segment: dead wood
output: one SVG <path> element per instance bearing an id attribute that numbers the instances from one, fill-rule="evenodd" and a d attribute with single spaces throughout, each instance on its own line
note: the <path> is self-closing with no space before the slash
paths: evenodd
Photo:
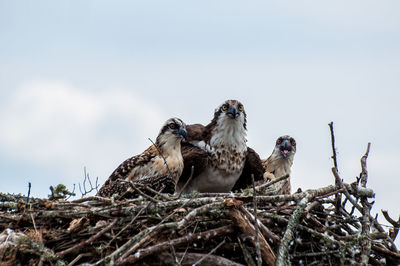
<path id="1" fill-rule="evenodd" d="M 260 232 L 256 230 L 252 223 L 238 210 L 238 209 L 234 208 L 229 211 L 229 214 L 233 221 L 236 226 L 245 234 L 249 236 L 252 242 L 255 247 L 257 246 L 256 235 L 258 235 L 259 247 L 261 251 L 261 255 L 264 261 L 269 265 L 275 265 L 276 256 L 272 249 L 264 237 Z"/>
<path id="2" fill-rule="evenodd" d="M 386 211 L 382 211 L 385 218 L 393 227 L 386 230 L 370 212 L 371 204 L 370 199 L 375 197 L 374 191 L 368 187 L 367 157 L 371 148 L 368 144 L 367 151 L 361 160 L 361 174 L 353 184 L 346 183 L 338 173 L 335 153 L 335 165 L 332 169 L 335 185 L 301 191 L 288 195 L 279 195 L 271 187 L 272 182 L 284 183 L 288 177 L 282 177 L 269 183 L 255 184 L 252 188 L 236 193 L 197 193 L 175 196 L 157 192 L 146 187 L 140 188 L 141 195 L 132 199 L 105 198 L 93 196 L 72 200 L 34 198 L 29 196 L 0 193 L 0 265 L 103 265 L 107 264 L 126 265 L 130 264 L 145 265 L 244 265 L 352 265 L 356 264 L 395 265 L 400 264 L 400 255 L 394 242 L 399 230 L 400 222 L 392 219 Z"/>

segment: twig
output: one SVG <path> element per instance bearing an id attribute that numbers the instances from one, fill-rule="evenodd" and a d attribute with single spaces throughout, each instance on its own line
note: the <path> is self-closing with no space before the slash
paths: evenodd
<path id="1" fill-rule="evenodd" d="M 370 205 L 366 197 L 361 197 L 362 211 L 362 216 L 361 220 L 362 228 L 361 234 L 364 238 L 361 242 L 361 263 L 364 265 L 368 265 L 369 257 L 371 249 L 371 240 L 369 236 L 370 226 Z M 368 175 L 366 162 L 369 152 L 371 143 L 368 143 L 367 148 L 365 155 L 361 159 L 361 166 L 362 170 L 360 178 L 360 182 L 362 187 L 366 188 L 367 178 L 368 180 Z"/>
<path id="2" fill-rule="evenodd" d="M 307 253 L 299 253 L 293 254 L 293 257 L 310 257 L 321 256 L 325 256 L 329 254 L 336 254 L 340 252 L 339 250 L 332 250 L 330 251 L 317 252 Z"/>
<path id="3" fill-rule="evenodd" d="M 71 197 L 77 195 L 73 192 L 75 192 L 76 185 L 74 184 L 73 184 L 73 188 L 70 194 L 68 194 L 68 197 L 67 195 L 66 200 L 70 199 Z"/>
<path id="4" fill-rule="evenodd" d="M 337 156 L 336 154 L 335 139 L 333 125 L 333 120 L 332 122 L 328 124 L 330 128 L 331 135 L 331 139 L 332 151 L 333 153 L 331 157 L 333 160 L 334 166 L 338 171 Z"/>
<path id="5" fill-rule="evenodd" d="M 123 261 L 119 261 L 118 264 L 134 263 L 139 260 L 154 253 L 163 251 L 168 249 L 170 245 L 176 246 L 188 243 L 191 243 L 200 239 L 205 240 L 229 234 L 234 232 L 233 226 L 229 225 L 225 226 L 219 228 L 210 230 L 203 232 L 190 235 L 186 235 L 186 236 L 168 241 L 163 242 L 147 248 L 138 250 L 135 254 L 130 256 Z"/>
<path id="6" fill-rule="evenodd" d="M 336 169 L 337 168 L 332 168 L 332 171 L 336 179 L 338 187 L 342 188 L 344 193 L 348 200 L 352 203 L 354 207 L 356 207 L 359 212 L 362 213 L 363 210 L 361 206 L 353 199 L 345 186 L 342 181 Z"/>
<path id="7" fill-rule="evenodd" d="M 28 188 L 27 199 L 26 204 L 29 204 L 30 203 L 30 199 L 31 187 L 31 182 L 28 182 Z"/>
<path id="8" fill-rule="evenodd" d="M 256 186 L 256 190 L 259 192 L 260 192 L 265 189 L 269 187 L 274 184 L 286 179 L 290 177 L 289 176 L 288 174 L 283 176 L 282 176 L 278 178 L 276 178 L 270 181 L 271 182 L 264 183 L 260 185 Z"/>
<path id="9" fill-rule="evenodd" d="M 384 245 L 390 249 L 391 251 L 398 252 L 397 248 L 393 241 L 388 234 L 386 240 L 390 243 L 385 243 L 384 241 Z M 385 231 L 375 218 L 370 215 L 369 214 L 369 218 L 371 222 L 372 222 L 374 227 L 380 232 L 385 232 Z"/>
<path id="10" fill-rule="evenodd" d="M 117 265 L 121 262 L 125 260 L 128 256 L 134 252 L 135 252 L 142 246 L 146 243 L 150 241 L 158 232 L 157 231 L 153 231 L 141 239 L 136 243 L 129 249 L 118 259 L 116 263 Z"/>
<path id="11" fill-rule="evenodd" d="M 237 240 L 242 250 L 245 262 L 250 266 L 256 266 L 255 262 L 254 261 L 244 243 L 243 244 L 239 237 L 237 237 Z"/>
<path id="12" fill-rule="evenodd" d="M 55 254 L 54 254 L 53 250 L 46 248 L 42 243 L 34 241 L 34 240 L 30 238 L 25 236 L 21 236 L 20 238 L 19 236 L 19 241 L 30 248 L 27 249 L 29 249 L 40 255 L 43 261 L 56 262 L 56 264 L 61 265 L 66 265 L 64 261 L 60 259 L 60 257 Z"/>
<path id="13" fill-rule="evenodd" d="M 366 152 L 362 158 L 361 159 L 361 166 L 362 170 L 360 180 L 361 186 L 365 188 L 366 186 L 367 181 L 368 177 L 367 170 L 366 162 L 370 149 L 371 143 L 368 143 Z"/>
<path id="14" fill-rule="evenodd" d="M 73 203 L 80 203 L 88 201 L 92 201 L 94 200 L 102 202 L 111 204 L 112 202 L 112 200 L 108 198 L 97 196 L 88 196 L 90 197 L 86 197 L 78 199 L 71 201 Z"/>
<path id="15" fill-rule="evenodd" d="M 38 232 L 37 228 L 33 214 L 32 209 L 32 204 L 29 204 L 30 218 L 31 216 L 32 224 L 33 224 L 36 235 L 37 236 L 40 238 L 40 242 L 42 242 L 42 235 Z M 31 185 L 31 184 L 29 181 L 28 186 L 28 195 L 27 197 L 29 202 L 30 195 Z"/>
<path id="16" fill-rule="evenodd" d="M 376 246 L 377 245 L 373 245 L 372 244 L 371 249 L 379 252 L 393 257 L 399 260 L 400 258 L 400 254 L 392 251 L 387 250 L 383 248 Z"/>
<path id="17" fill-rule="evenodd" d="M 72 261 L 68 264 L 68 266 L 72 266 L 78 262 L 82 257 L 86 257 L 93 256 L 93 254 L 91 253 L 84 253 L 80 254 Z"/>
<path id="18" fill-rule="evenodd" d="M 308 193 L 298 204 L 296 209 L 291 216 L 290 220 L 288 221 L 288 225 L 281 242 L 280 247 L 278 252 L 278 256 L 276 261 L 276 265 L 282 266 L 284 265 L 288 265 L 289 259 L 289 254 L 288 249 L 290 241 L 294 238 L 294 232 L 297 226 L 298 226 L 299 220 L 303 213 L 304 208 L 306 208 L 306 207 L 309 202 L 314 196 L 312 193 Z"/>
<path id="19" fill-rule="evenodd" d="M 244 216 L 238 208 L 234 207 L 229 210 L 229 215 L 237 227 L 244 233 L 251 236 L 251 240 L 252 244 L 256 247 L 257 243 L 256 242 L 256 233 L 255 228 L 251 222 Z M 268 243 L 265 239 L 263 235 L 258 232 L 259 236 L 259 243 L 262 259 L 269 265 L 275 265 L 276 256 L 272 249 Z"/>
<path id="20" fill-rule="evenodd" d="M 99 187 L 98 181 L 98 177 L 96 177 L 96 181 L 95 186 L 94 188 L 90 179 L 89 173 L 86 172 L 86 167 L 84 167 L 84 180 L 82 184 L 82 188 L 80 183 L 78 183 L 78 185 L 81 195 L 81 197 L 83 197 L 95 190 L 98 191 L 98 185 Z M 86 182 L 89 182 L 89 186 L 90 186 L 89 190 L 86 189 Z M 75 190 L 75 185 L 74 188 Z"/>
<path id="21" fill-rule="evenodd" d="M 208 257 L 212 254 L 221 246 L 227 241 L 225 239 L 221 242 L 213 249 L 199 260 L 191 266 L 194 266 L 198 265 Z"/>
<path id="22" fill-rule="evenodd" d="M 327 198 L 332 195 L 336 195 L 335 194 L 343 192 L 344 190 L 345 189 L 342 188 L 338 189 L 335 191 L 328 193 L 324 195 L 317 196 L 316 199 L 319 200 L 325 198 Z"/>
<path id="23" fill-rule="evenodd" d="M 35 232 L 37 236 L 40 236 L 39 231 L 38 233 L 36 225 L 33 215 L 31 211 L 30 214 L 34 228 Z"/>
<path id="24" fill-rule="evenodd" d="M 400 223 L 400 216 L 398 221 L 393 220 L 389 215 L 387 210 L 381 210 L 386 220 L 393 225 L 393 231 L 389 231 L 390 236 L 393 241 L 395 240 L 399 231 Z"/>
<path id="25" fill-rule="evenodd" d="M 172 212 L 161 220 L 157 225 L 153 226 L 142 231 L 135 236 L 131 238 L 124 244 L 116 250 L 106 257 L 96 262 L 95 265 L 101 265 L 105 263 L 109 263 L 111 261 L 113 262 L 115 257 L 119 257 L 119 261 L 121 261 L 121 254 L 123 254 L 126 256 L 129 254 L 125 251 L 128 250 L 137 241 L 144 237 L 145 237 L 153 232 L 155 232 L 164 228 L 177 228 L 179 225 L 179 223 L 173 222 L 165 224 L 163 224 L 164 222 L 176 213 Z M 180 207 L 181 208 L 182 208 L 188 204 L 197 197 L 194 197 L 183 203 Z"/>
<path id="26" fill-rule="evenodd" d="M 194 167 L 192 164 L 191 169 L 191 173 L 188 179 L 185 183 L 178 195 L 177 198 L 179 199 L 181 196 L 184 190 L 190 182 L 192 180 L 194 172 Z"/>
<path id="27" fill-rule="evenodd" d="M 306 226 L 304 226 L 300 224 L 298 224 L 298 228 L 305 231 L 318 238 L 320 238 L 324 240 L 326 242 L 332 245 L 335 245 L 340 246 L 340 242 L 334 239 L 333 239 L 327 235 L 314 230 Z M 289 222 L 289 220 L 283 217 L 276 214 L 268 213 L 264 213 L 263 216 L 273 219 L 279 222 L 284 222 L 282 223 L 288 224 Z"/>
<path id="28" fill-rule="evenodd" d="M 108 243 L 107 246 L 110 246 L 113 241 L 123 232 L 133 224 L 142 212 L 146 209 L 147 209 L 150 204 L 150 202 L 140 210 L 139 211 L 134 218 L 119 231 Z"/>
<path id="29" fill-rule="evenodd" d="M 172 252 L 173 257 L 176 265 L 179 266 L 181 265 L 177 257 L 174 246 L 170 244 L 170 248 Z"/>
<path id="30" fill-rule="evenodd" d="M 189 244 L 188 244 L 185 250 L 185 251 L 182 256 L 179 262 L 181 265 L 183 260 L 184 260 L 185 256 L 186 255 L 189 248 Z M 198 224 L 198 222 L 196 222 L 196 224 L 192 232 L 192 234 L 194 234 L 197 228 Z"/>
<path id="31" fill-rule="evenodd" d="M 280 237 L 279 237 L 274 233 L 267 228 L 263 223 L 261 223 L 259 219 L 257 219 L 257 223 L 260 230 L 266 239 L 267 239 L 273 243 L 277 243 L 280 241 Z M 251 221 L 254 223 L 255 223 L 255 217 L 243 206 L 239 206 L 240 211 Z"/>
<path id="32" fill-rule="evenodd" d="M 262 265 L 262 260 L 260 248 L 259 231 L 258 221 L 257 216 L 257 211 L 256 192 L 254 180 L 254 176 L 255 175 L 251 174 L 252 185 L 253 189 L 253 199 L 254 217 L 254 222 L 256 242 L 257 263 L 258 266 L 260 266 Z"/>
<path id="33" fill-rule="evenodd" d="M 331 135 L 332 154 L 332 156 L 331 158 L 333 159 L 334 167 L 337 172 L 339 172 L 338 167 L 337 161 L 337 157 L 335 143 L 335 139 L 333 125 L 333 121 L 329 124 Z M 340 208 L 341 208 L 341 194 L 336 194 L 335 197 L 335 201 L 336 213 L 338 213 Z M 335 182 L 336 186 L 339 186 L 339 183 L 337 179 L 335 179 Z"/>
<path id="34" fill-rule="evenodd" d="M 226 258 L 220 256 L 214 255 L 210 255 L 203 261 L 202 265 L 224 266 L 244 266 L 244 265 L 234 262 Z M 204 257 L 204 253 L 188 253 L 182 262 L 182 264 L 187 265 L 191 265 L 200 259 Z M 174 261 L 168 255 L 160 254 L 158 257 L 160 264 L 165 265 L 170 265 L 174 263 Z M 183 254 L 178 252 L 176 256 L 183 256 Z"/>
<path id="35" fill-rule="evenodd" d="M 165 200 L 174 200 L 174 198 L 173 197 L 169 197 L 167 194 L 159 192 L 160 191 L 157 191 L 150 187 L 146 185 L 144 187 L 145 191 L 146 190 L 151 193 L 152 193 Z"/>
<path id="36" fill-rule="evenodd" d="M 106 232 L 112 228 L 117 221 L 117 219 L 114 219 L 109 225 L 88 239 L 80 243 L 79 244 L 65 250 L 57 253 L 56 255 L 60 257 L 62 257 L 67 254 L 71 253 L 71 252 L 76 250 L 92 242 L 97 239 Z"/>
<path id="37" fill-rule="evenodd" d="M 155 203 L 160 203 L 160 200 L 158 200 L 145 193 L 135 185 L 133 181 L 129 181 L 121 180 L 120 182 L 128 183 L 130 186 L 142 196 L 146 198 Z"/>
<path id="38" fill-rule="evenodd" d="M 210 210 L 217 211 L 224 206 L 224 203 L 220 202 L 215 202 L 213 203 L 207 204 L 203 206 L 199 207 L 195 209 L 190 212 L 177 223 L 178 226 L 177 227 L 178 230 L 183 228 L 186 224 L 200 214 L 208 212 Z"/>
<path id="39" fill-rule="evenodd" d="M 166 160 L 158 146 L 150 139 L 152 138 L 148 138 L 148 139 L 153 145 L 157 150 L 159 154 L 163 159 L 164 160 L 164 164 L 166 165 L 167 170 L 171 177 L 173 176 L 172 172 L 170 170 Z"/>

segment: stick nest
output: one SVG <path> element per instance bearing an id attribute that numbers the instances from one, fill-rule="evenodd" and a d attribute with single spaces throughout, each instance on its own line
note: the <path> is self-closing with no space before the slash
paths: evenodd
<path id="1" fill-rule="evenodd" d="M 253 183 L 253 187 L 236 193 L 197 193 L 176 196 L 159 193 L 145 186 L 131 184 L 139 196 L 133 199 L 105 198 L 94 196 L 87 197 L 86 188 L 80 199 L 70 201 L 64 199 L 71 194 L 63 185 L 52 188 L 48 199 L 40 199 L 27 196 L 0 193 L 0 265 L 193 265 L 392 265 L 400 265 L 400 255 L 394 243 L 400 224 L 400 220 L 394 221 L 385 210 L 382 215 L 393 226 L 384 228 L 370 213 L 374 191 L 366 187 L 368 174 L 366 165 L 370 144 L 361 160 L 361 173 L 352 184 L 343 183 L 338 173 L 333 134 L 333 123 L 331 123 L 332 142 L 334 166 L 332 172 L 335 178 L 335 185 L 304 191 L 299 190 L 290 195 L 281 195 L 280 191 L 286 184 L 288 176 L 281 177 L 265 183 L 257 184 Z M 85 171 L 85 180 L 90 180 Z"/>
<path id="2" fill-rule="evenodd" d="M 387 232 L 369 212 L 371 204 L 367 199 L 374 197 L 373 191 L 355 182 L 351 184 L 341 183 L 313 190 L 299 191 L 290 195 L 277 195 L 279 187 L 283 187 L 287 177 L 282 177 L 273 187 L 270 182 L 237 193 L 201 194 L 184 195 L 179 198 L 170 195 L 151 192 L 134 199 L 122 200 L 92 196 L 70 201 L 43 199 L 0 193 L 0 260 L 6 265 L 72 265 L 76 264 L 157 265 L 238 265 L 242 264 L 253 265 L 332 265 L 361 263 L 365 262 L 376 265 L 399 264 L 400 255 L 393 242 L 397 234 L 398 224 Z M 395 223 L 386 212 L 385 217 Z"/>

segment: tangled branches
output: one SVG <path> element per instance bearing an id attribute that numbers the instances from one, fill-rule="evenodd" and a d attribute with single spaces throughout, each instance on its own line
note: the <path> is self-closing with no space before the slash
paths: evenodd
<path id="1" fill-rule="evenodd" d="M 368 201 L 375 196 L 372 189 L 367 188 L 368 175 L 366 162 L 370 145 L 361 160 L 361 174 L 353 184 L 344 183 L 337 170 L 336 158 L 332 172 L 335 178 L 335 185 L 304 191 L 298 191 L 291 195 L 276 195 L 287 181 L 288 175 L 270 182 L 256 185 L 253 181 L 253 188 L 236 193 L 197 193 L 175 196 L 160 193 L 141 186 L 139 197 L 128 200 L 90 196 L 75 200 L 67 200 L 57 197 L 43 199 L 0 193 L 0 261 L 6 265 L 20 264 L 25 265 L 103 265 L 107 264 L 124 265 L 139 264 L 156 265 L 263 265 L 348 265 L 352 264 L 395 265 L 400 264 L 400 255 L 394 243 L 398 233 L 400 222 L 392 219 L 387 211 L 383 211 L 384 218 L 394 226 L 388 233 L 370 212 L 372 203 Z"/>
<path id="2" fill-rule="evenodd" d="M 365 262 L 365 255 L 371 264 L 399 263 L 400 256 L 393 242 L 395 236 L 384 231 L 376 219 L 367 213 L 369 228 L 364 224 L 365 210 L 361 199 L 374 197 L 374 191 L 361 185 L 341 183 L 337 186 L 333 185 L 317 189 L 298 192 L 291 195 L 277 195 L 266 183 L 253 189 L 263 193 L 250 194 L 254 191 L 245 191 L 241 193 L 199 194 L 184 195 L 180 198 L 156 195 L 152 196 L 155 200 L 143 197 L 123 201 L 98 197 L 88 197 L 72 201 L 55 201 L 31 198 L 28 204 L 25 197 L 6 194 L 0 194 L 0 228 L 3 232 L 0 236 L 0 260 L 11 263 L 46 263 L 63 265 L 84 263 L 98 265 L 110 263 L 121 265 L 136 263 L 156 264 L 160 263 L 184 265 L 188 264 L 205 265 L 212 260 L 214 264 L 225 265 L 249 264 L 256 265 L 258 249 L 263 263 L 270 265 L 311 264 L 325 265 L 332 264 L 349 264 L 357 262 Z M 343 202 L 338 212 L 335 206 L 335 198 L 337 194 L 343 195 L 357 209 L 351 213 Z M 254 198 L 257 202 L 257 209 L 253 204 Z"/>

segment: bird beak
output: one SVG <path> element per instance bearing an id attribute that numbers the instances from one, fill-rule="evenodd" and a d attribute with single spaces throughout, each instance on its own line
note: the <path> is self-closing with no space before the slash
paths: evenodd
<path id="1" fill-rule="evenodd" d="M 228 109 L 227 114 L 228 116 L 233 119 L 237 118 L 240 114 L 237 110 L 236 107 L 232 106 Z"/>
<path id="2" fill-rule="evenodd" d="M 280 146 L 280 150 L 282 155 L 284 158 L 288 157 L 292 150 L 292 147 L 289 141 L 288 140 L 284 140 L 281 144 Z"/>
<path id="3" fill-rule="evenodd" d="M 187 137 L 187 131 L 184 129 L 179 129 L 178 133 L 181 137 L 182 136 L 183 139 L 186 139 Z"/>

